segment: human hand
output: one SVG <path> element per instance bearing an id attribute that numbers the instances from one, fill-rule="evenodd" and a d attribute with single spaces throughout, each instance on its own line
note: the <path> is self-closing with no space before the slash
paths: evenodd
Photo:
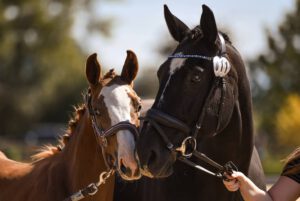
<path id="1" fill-rule="evenodd" d="M 239 189 L 241 186 L 241 181 L 242 183 L 245 179 L 245 175 L 241 172 L 232 171 L 234 172 L 230 175 L 225 174 L 225 176 L 226 176 L 228 180 L 223 180 L 223 182 L 228 191 L 234 192 L 235 191 L 239 190 Z"/>

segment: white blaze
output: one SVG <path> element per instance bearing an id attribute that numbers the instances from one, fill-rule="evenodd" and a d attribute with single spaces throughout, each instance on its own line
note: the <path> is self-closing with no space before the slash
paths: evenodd
<path id="1" fill-rule="evenodd" d="M 169 76 L 164 88 L 162 92 L 158 103 L 158 108 L 162 104 L 164 96 L 164 93 L 166 89 L 169 84 L 169 82 L 173 74 L 179 69 L 183 66 L 186 60 L 186 58 L 173 58 L 171 61 L 170 67 L 169 70 Z"/>
<path id="2" fill-rule="evenodd" d="M 129 86 L 125 85 L 119 85 L 115 84 L 110 86 L 105 86 L 101 91 L 100 96 L 103 95 L 105 104 L 106 105 L 111 122 L 112 126 L 122 121 L 127 121 L 131 122 L 130 108 L 131 104 L 131 100 L 128 94 L 130 90 Z M 135 163 L 134 155 L 135 145 L 134 137 L 132 133 L 127 130 L 122 130 L 117 132 L 118 152 L 118 159 L 123 159 L 125 164 L 126 162 L 129 166 L 131 163 Z"/>
<path id="3" fill-rule="evenodd" d="M 173 75 L 175 71 L 176 71 L 181 67 L 183 66 L 186 60 L 186 58 L 173 58 L 170 65 L 169 74 L 172 75 Z"/>

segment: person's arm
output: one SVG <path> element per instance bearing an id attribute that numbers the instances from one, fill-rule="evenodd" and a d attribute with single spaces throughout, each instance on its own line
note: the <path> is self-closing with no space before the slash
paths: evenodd
<path id="1" fill-rule="evenodd" d="M 242 196 L 245 201 L 272 201 L 272 199 L 268 193 L 260 189 L 247 177 L 241 172 L 234 172 L 231 176 L 227 176 L 230 181 L 227 181 L 223 180 L 223 182 L 226 188 L 230 191 L 235 191 L 240 190 Z"/>
<path id="2" fill-rule="evenodd" d="M 232 175 L 227 177 L 234 180 L 228 181 L 223 181 L 226 188 L 230 191 L 235 191 L 240 190 L 241 194 L 245 201 L 295 201 L 300 195 L 300 184 L 293 180 L 289 178 L 284 176 L 280 176 L 278 180 L 271 188 L 268 192 L 266 192 L 260 189 L 247 177 L 243 173 L 239 172 L 234 172 Z"/>
<path id="3" fill-rule="evenodd" d="M 277 182 L 270 188 L 268 192 L 269 194 L 273 199 L 273 201 L 293 201 L 298 200 L 296 199 L 300 197 L 300 184 L 292 179 L 288 177 L 284 176 L 280 176 Z"/>

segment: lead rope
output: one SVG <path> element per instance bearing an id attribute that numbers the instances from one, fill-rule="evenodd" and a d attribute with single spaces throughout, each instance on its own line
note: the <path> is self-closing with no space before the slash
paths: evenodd
<path id="1" fill-rule="evenodd" d="M 99 178 L 98 182 L 94 183 L 92 183 L 88 185 L 84 188 L 71 195 L 71 196 L 63 200 L 64 201 L 78 201 L 83 199 L 87 197 L 89 197 L 95 195 L 98 191 L 100 186 L 106 183 L 106 181 L 110 176 L 114 174 L 114 170 L 110 169 L 112 170 L 102 172 L 99 176 Z"/>

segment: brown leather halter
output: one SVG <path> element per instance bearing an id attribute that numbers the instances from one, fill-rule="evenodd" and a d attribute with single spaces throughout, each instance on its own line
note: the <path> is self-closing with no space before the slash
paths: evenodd
<path id="1" fill-rule="evenodd" d="M 101 147 L 104 160 L 108 170 L 116 168 L 111 165 L 113 164 L 108 163 L 106 155 L 104 150 L 107 146 L 107 138 L 111 136 L 116 134 L 118 131 L 123 130 L 128 130 L 132 132 L 130 133 L 133 133 L 135 139 L 137 139 L 139 134 L 139 132 L 136 126 L 128 121 L 122 121 L 116 124 L 105 130 L 101 125 L 97 124 L 96 118 L 96 114 L 91 103 L 92 97 L 90 93 L 88 91 L 85 96 L 85 104 L 88 110 L 88 111 L 94 132 L 94 134 L 100 147 Z"/>

